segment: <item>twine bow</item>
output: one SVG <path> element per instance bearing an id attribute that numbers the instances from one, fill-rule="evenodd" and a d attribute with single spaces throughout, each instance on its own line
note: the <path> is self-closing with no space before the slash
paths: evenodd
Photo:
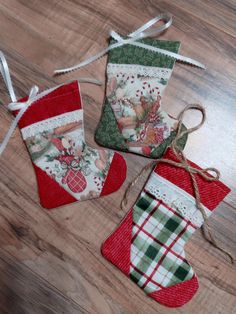
<path id="1" fill-rule="evenodd" d="M 215 181 L 219 180 L 220 176 L 220 172 L 216 168 L 210 167 L 203 169 L 199 169 L 192 166 L 188 163 L 187 159 L 184 154 L 182 149 L 178 145 L 178 141 L 184 136 L 193 132 L 197 130 L 204 124 L 206 117 L 205 109 L 200 105 L 196 104 L 192 104 L 185 107 L 180 113 L 178 119 L 177 133 L 175 138 L 172 142 L 170 146 L 174 154 L 178 161 L 170 160 L 165 158 L 161 158 L 153 161 L 146 165 L 141 171 L 129 185 L 124 195 L 121 205 L 122 211 L 126 207 L 129 194 L 133 186 L 135 186 L 140 178 L 147 170 L 152 169 L 159 163 L 166 163 L 175 166 L 175 167 L 185 169 L 189 173 L 193 187 L 196 204 L 197 209 L 199 209 L 203 217 L 204 221 L 202 228 L 203 234 L 208 242 L 218 249 L 226 254 L 230 259 L 232 264 L 234 263 L 234 259 L 230 252 L 229 252 L 217 243 L 208 222 L 208 217 L 201 202 L 201 199 L 198 184 L 196 178 L 196 174 L 202 177 L 207 181 Z M 183 123 L 184 114 L 189 110 L 196 110 L 200 111 L 202 115 L 202 119 L 200 123 L 194 127 L 181 131 L 182 121 Z"/>
<path id="2" fill-rule="evenodd" d="M 191 58 L 163 49 L 151 46 L 143 43 L 139 41 L 141 39 L 158 35 L 169 28 L 172 24 L 172 15 L 168 13 L 163 13 L 158 16 L 150 20 L 139 28 L 133 32 L 127 35 L 127 38 L 124 38 L 116 32 L 112 30 L 109 35 L 117 42 L 112 44 L 105 49 L 93 56 L 85 60 L 78 64 L 71 67 L 54 71 L 54 74 L 64 74 L 73 71 L 77 70 L 97 60 L 109 52 L 109 51 L 127 44 L 135 46 L 146 49 L 150 51 L 174 58 L 175 60 L 183 62 L 205 69 L 205 65 Z M 145 31 L 157 23 L 161 21 L 165 23 L 157 27 L 148 31 Z"/>

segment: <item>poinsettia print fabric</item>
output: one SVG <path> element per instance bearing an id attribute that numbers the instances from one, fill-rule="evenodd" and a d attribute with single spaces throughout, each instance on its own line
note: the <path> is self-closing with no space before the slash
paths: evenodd
<path id="1" fill-rule="evenodd" d="M 107 98 L 113 110 L 120 131 L 125 140 L 129 151 L 146 155 L 150 155 L 154 149 L 164 142 L 176 128 L 176 121 L 168 116 L 166 112 L 161 109 L 161 98 L 165 87 L 171 75 L 171 69 L 134 65 L 108 64 L 107 69 L 108 82 L 107 85 Z"/>
<path id="2" fill-rule="evenodd" d="M 84 141 L 83 116 L 83 110 L 81 109 L 48 119 L 38 123 L 33 124 L 22 130 L 22 134 L 25 140 L 33 161 L 36 165 L 44 171 L 68 192 L 78 200 L 82 200 L 99 197 L 106 179 L 114 153 L 106 150 L 98 150 L 90 148 Z"/>

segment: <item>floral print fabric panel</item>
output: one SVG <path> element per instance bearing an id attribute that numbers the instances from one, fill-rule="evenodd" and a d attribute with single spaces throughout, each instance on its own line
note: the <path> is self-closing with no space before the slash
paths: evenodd
<path id="1" fill-rule="evenodd" d="M 81 200 L 99 197 L 106 179 L 114 153 L 104 150 L 98 150 L 90 148 L 85 142 L 84 138 L 83 119 L 83 109 L 71 112 L 40 122 L 34 124 L 29 127 L 22 130 L 22 134 L 25 140 L 32 159 L 35 164 L 44 171 L 69 193 L 77 199 Z"/>
<path id="2" fill-rule="evenodd" d="M 108 84 L 107 85 L 107 99 L 113 110 L 120 131 L 125 140 L 129 151 L 146 155 L 150 155 L 154 149 L 158 147 L 161 143 L 170 136 L 171 132 L 175 130 L 176 126 L 176 121 L 168 116 L 166 112 L 161 109 L 161 98 L 164 90 L 171 75 L 172 70 L 167 68 L 161 68 L 137 65 L 115 64 L 110 63 L 107 67 Z"/>

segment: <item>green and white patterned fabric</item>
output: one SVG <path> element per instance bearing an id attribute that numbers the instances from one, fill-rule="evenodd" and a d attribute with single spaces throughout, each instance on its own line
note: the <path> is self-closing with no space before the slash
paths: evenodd
<path id="1" fill-rule="evenodd" d="M 153 172 L 139 198 L 133 208 L 133 220 L 131 248 L 130 278 L 149 294 L 167 287 L 173 286 L 179 283 L 192 279 L 194 275 L 193 269 L 185 258 L 184 245 L 197 228 L 201 226 L 203 222 L 203 218 L 200 212 L 196 207 L 194 198 L 164 178 Z M 211 213 L 208 209 L 204 207 L 207 217 Z"/>
<path id="2" fill-rule="evenodd" d="M 183 246 L 195 229 L 190 223 L 182 218 L 177 211 L 170 208 L 161 201 L 156 199 L 151 195 L 143 191 L 140 197 L 134 208 L 133 225 L 131 253 L 131 261 L 130 278 L 148 293 L 191 279 L 193 276 L 193 270 L 185 258 L 184 253 Z"/>

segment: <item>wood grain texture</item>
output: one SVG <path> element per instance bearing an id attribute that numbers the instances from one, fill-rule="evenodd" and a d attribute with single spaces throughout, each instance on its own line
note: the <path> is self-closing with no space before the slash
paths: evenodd
<path id="1" fill-rule="evenodd" d="M 20 96 L 25 96 L 34 83 L 42 89 L 82 76 L 93 76 L 105 82 L 105 57 L 78 72 L 58 77 L 52 77 L 53 70 L 74 64 L 98 51 L 107 45 L 108 32 L 113 29 L 125 35 L 165 9 L 174 15 L 174 24 L 161 38 L 182 41 L 181 52 L 207 64 L 206 72 L 181 64 L 176 64 L 173 75 L 163 99 L 164 109 L 176 116 L 186 103 L 201 102 L 206 108 L 208 116 L 205 126 L 190 137 L 186 149 L 187 156 L 201 166 L 214 166 L 221 170 L 223 180 L 233 191 L 217 209 L 210 222 L 218 241 L 235 254 L 236 150 L 236 107 L 235 103 L 236 65 L 235 53 L 236 41 L 236 25 L 235 21 L 236 5 L 234 0 L 221 1 L 217 0 L 198 1 L 176 0 L 171 1 L 141 0 L 86 0 L 0 0 L 0 48 L 6 55 L 9 63 L 16 92 Z M 147 298 L 141 290 L 101 256 L 100 247 L 102 242 L 120 222 L 125 213 L 119 209 L 120 201 L 128 184 L 149 160 L 130 154 L 125 154 L 128 166 L 128 176 L 126 182 L 118 192 L 98 200 L 79 203 L 48 211 L 39 206 L 36 181 L 30 160 L 17 129 L 1 159 L 0 169 L 0 313 L 96 313 L 100 314 L 121 313 L 182 313 L 227 314 L 234 313 L 236 304 L 235 291 L 235 269 L 222 254 L 203 239 L 200 231 L 196 232 L 186 247 L 187 256 L 200 279 L 200 289 L 192 301 L 182 308 L 170 310 Z M 89 144 L 95 146 L 93 135 L 100 116 L 105 88 L 83 84 L 82 89 L 85 112 L 86 138 Z M 9 101 L 5 86 L 0 83 L 0 133 L 4 134 L 12 119 L 5 106 Z M 199 117 L 189 114 L 186 119 L 186 125 L 197 123 Z M 144 182 L 145 177 L 134 190 L 130 204 L 134 201 Z"/>

